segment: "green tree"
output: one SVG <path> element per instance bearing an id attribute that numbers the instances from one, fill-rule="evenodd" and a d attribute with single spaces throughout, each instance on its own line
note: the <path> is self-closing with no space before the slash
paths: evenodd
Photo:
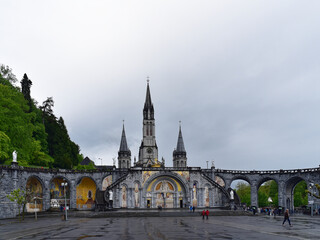
<path id="1" fill-rule="evenodd" d="M 294 206 L 297 207 L 304 206 L 308 204 L 308 195 L 306 191 L 307 189 L 307 183 L 305 181 L 301 181 L 295 186 L 294 191 Z"/>
<path id="2" fill-rule="evenodd" d="M 245 203 L 248 206 L 252 205 L 251 204 L 251 189 L 249 184 L 247 183 L 242 182 L 238 182 L 236 186 L 236 192 L 240 199 L 241 203 Z"/>
<path id="3" fill-rule="evenodd" d="M 16 76 L 12 73 L 12 69 L 7 66 L 1 64 L 0 67 L 0 84 L 6 85 L 12 87 L 13 87 L 13 85 L 17 80 Z"/>
<path id="4" fill-rule="evenodd" d="M 25 208 L 26 205 L 28 201 L 32 196 L 32 193 L 29 191 L 22 190 L 19 188 L 18 188 L 14 190 L 6 197 L 11 201 L 14 202 L 16 202 L 18 206 L 19 215 L 20 219 L 21 222 L 21 207 L 22 209 L 22 220 L 24 220 Z"/>
<path id="5" fill-rule="evenodd" d="M 264 207 L 271 206 L 275 207 L 278 206 L 278 185 L 274 180 L 270 180 L 261 185 L 259 189 L 258 190 L 258 199 L 259 207 Z M 268 202 L 269 197 L 271 198 L 272 202 Z"/>

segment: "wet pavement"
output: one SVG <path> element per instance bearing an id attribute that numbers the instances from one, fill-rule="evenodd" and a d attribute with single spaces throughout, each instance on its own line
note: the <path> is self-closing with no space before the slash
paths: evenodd
<path id="1" fill-rule="evenodd" d="M 315 217 L 303 216 L 291 217 L 293 227 L 286 226 L 282 227 L 282 217 L 275 218 L 267 216 L 210 216 L 208 220 L 204 220 L 200 217 L 130 217 L 86 218 L 72 217 L 67 221 L 62 221 L 60 217 L 55 215 L 51 216 L 42 216 L 36 221 L 30 217 L 21 222 L 16 219 L 12 219 L 0 220 L 0 239 L 86 239 L 90 240 L 97 239 L 200 239 L 270 239 L 274 240 L 281 239 L 319 239 L 320 233 L 320 217 Z"/>

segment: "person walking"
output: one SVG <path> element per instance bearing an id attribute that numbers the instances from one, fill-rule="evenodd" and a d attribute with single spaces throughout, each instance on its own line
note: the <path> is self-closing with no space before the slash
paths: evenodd
<path id="1" fill-rule="evenodd" d="M 205 213 L 206 214 L 206 218 L 208 221 L 209 212 L 208 208 Z"/>
<path id="2" fill-rule="evenodd" d="M 292 227 L 289 217 L 289 211 L 287 208 L 284 214 L 284 218 L 282 226 L 284 226 L 284 223 L 288 220 L 290 227 Z"/>
<path id="3" fill-rule="evenodd" d="M 204 209 L 202 212 L 202 216 L 203 220 L 206 214 L 206 211 Z"/>

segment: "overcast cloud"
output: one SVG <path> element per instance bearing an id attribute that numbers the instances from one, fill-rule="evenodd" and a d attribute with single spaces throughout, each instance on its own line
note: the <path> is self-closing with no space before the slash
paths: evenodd
<path id="1" fill-rule="evenodd" d="M 52 96 L 55 102 L 54 113 L 64 118 L 72 140 L 79 145 L 84 156 L 88 156 L 99 165 L 101 157 L 104 164 L 111 164 L 119 148 L 123 118 L 125 122 L 128 144 L 133 156 L 138 156 L 138 150 L 142 137 L 142 113 L 146 89 L 146 77 L 150 76 L 151 95 L 155 110 L 156 136 L 159 149 L 159 158 L 164 157 L 168 166 L 172 166 L 172 152 L 176 145 L 180 119 L 188 160 L 188 165 L 206 167 L 206 161 L 214 160 L 217 168 L 230 169 L 284 169 L 316 167 L 320 164 L 320 115 L 319 111 L 320 91 L 320 27 L 320 1 L 212 1 L 101 1 L 25 1 L 1 1 L 0 28 L 0 63 L 11 66 L 19 81 L 26 72 L 33 83 L 31 90 L 32 97 L 41 103 L 48 97 Z"/>

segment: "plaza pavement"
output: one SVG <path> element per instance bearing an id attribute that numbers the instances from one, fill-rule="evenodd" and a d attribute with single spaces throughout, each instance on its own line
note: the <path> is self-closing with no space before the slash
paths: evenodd
<path id="1" fill-rule="evenodd" d="M 176 216 L 150 217 L 136 216 L 126 217 L 124 214 L 118 217 L 110 217 L 96 216 L 86 217 L 70 214 L 70 218 L 66 221 L 61 221 L 61 214 L 44 214 L 40 215 L 37 221 L 29 215 L 22 223 L 15 219 L 10 219 L 0 220 L 0 239 L 80 239 L 86 239 L 90 240 L 97 239 L 114 239 L 118 240 L 123 239 L 184 239 L 260 239 L 264 240 L 301 239 L 319 239 L 320 233 L 320 217 L 300 216 L 291 216 L 293 227 L 286 226 L 282 228 L 282 223 L 283 217 L 274 218 L 269 216 L 251 216 L 246 215 L 240 216 L 214 216 L 209 216 L 208 220 L 203 220 L 199 212 L 183 216 L 178 211 Z M 122 211 L 123 214 L 129 211 Z"/>

